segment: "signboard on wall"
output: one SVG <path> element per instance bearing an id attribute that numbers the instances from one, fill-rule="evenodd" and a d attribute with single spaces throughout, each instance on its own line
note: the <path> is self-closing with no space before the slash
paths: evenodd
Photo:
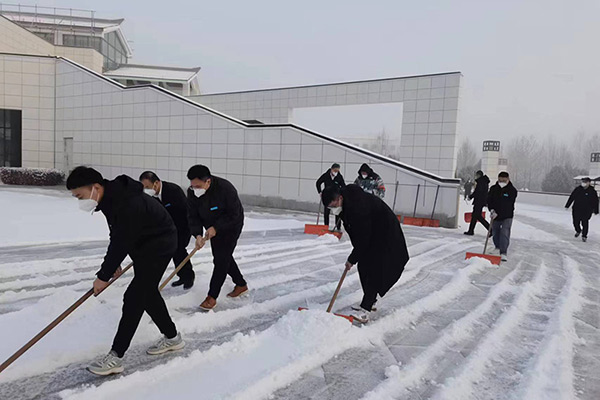
<path id="1" fill-rule="evenodd" d="M 492 151 L 499 152 L 500 150 L 500 141 L 484 141 L 483 144 L 483 151 Z"/>

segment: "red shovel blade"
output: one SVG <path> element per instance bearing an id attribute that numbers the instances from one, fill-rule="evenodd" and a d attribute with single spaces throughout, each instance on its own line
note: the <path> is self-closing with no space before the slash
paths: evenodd
<path id="1" fill-rule="evenodd" d="M 468 252 L 467 251 L 465 259 L 469 259 L 475 257 L 479 258 L 483 258 L 489 260 L 492 264 L 496 265 L 500 265 L 501 261 L 501 256 L 486 254 Z"/>
<path id="2" fill-rule="evenodd" d="M 310 234 L 321 235 L 323 234 L 329 230 L 329 226 L 328 225 L 324 225 L 306 224 L 304 233 L 306 234 Z"/>
<path id="3" fill-rule="evenodd" d="M 353 323 L 354 318 L 353 316 L 349 316 L 341 314 L 334 313 L 334 315 L 341 317 L 346 319 L 352 323 Z M 308 309 L 304 307 L 300 307 L 299 306 L 298 311 L 308 310 Z"/>

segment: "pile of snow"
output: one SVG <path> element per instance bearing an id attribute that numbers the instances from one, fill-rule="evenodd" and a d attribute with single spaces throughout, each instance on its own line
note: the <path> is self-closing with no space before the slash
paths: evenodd
<path id="1" fill-rule="evenodd" d="M 8 246 L 64 242 L 77 242 L 95 240 L 107 240 L 109 231 L 104 217 L 101 212 L 90 215 L 79 210 L 76 198 L 70 197 L 67 191 L 1 188 L 0 193 L 0 246 Z M 277 218 L 272 215 L 268 219 L 265 215 L 250 213 L 245 220 L 244 231 L 250 232 L 289 229 L 299 229 L 304 227 L 304 222 L 286 217 Z M 19 218 L 9 218 L 9 214 L 14 216 Z"/>

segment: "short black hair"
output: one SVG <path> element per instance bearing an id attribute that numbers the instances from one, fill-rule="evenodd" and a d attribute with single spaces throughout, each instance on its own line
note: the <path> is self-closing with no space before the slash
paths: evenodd
<path id="1" fill-rule="evenodd" d="M 331 169 L 338 169 L 340 168 L 340 164 L 336 163 L 333 163 L 331 167 Z"/>
<path id="2" fill-rule="evenodd" d="M 482 170 L 477 170 L 475 173 L 475 175 L 484 176 L 484 174 Z"/>
<path id="3" fill-rule="evenodd" d="M 591 182 L 591 179 L 588 177 L 584 177 L 580 180 L 583 182 Z"/>
<path id="4" fill-rule="evenodd" d="M 157 174 L 152 171 L 146 171 L 142 173 L 139 178 L 139 181 L 145 180 L 149 180 L 152 183 L 156 183 L 154 182 L 160 181 L 160 179 L 157 175 Z"/>
<path id="5" fill-rule="evenodd" d="M 341 193 L 341 192 L 340 188 L 336 185 L 331 186 L 327 187 L 322 191 L 321 196 L 322 202 L 325 207 L 328 207 L 331 202 L 338 199 Z"/>
<path id="6" fill-rule="evenodd" d="M 198 179 L 205 181 L 210 178 L 211 178 L 211 174 L 209 168 L 203 165 L 198 164 L 193 166 L 189 169 L 187 173 L 187 177 L 189 180 Z"/>
<path id="7" fill-rule="evenodd" d="M 500 177 L 503 178 L 509 178 L 509 173 L 505 171 L 501 171 L 498 175 L 499 179 Z"/>
<path id="8" fill-rule="evenodd" d="M 92 185 L 96 183 L 102 184 L 104 180 L 100 172 L 90 167 L 83 166 L 79 166 L 72 170 L 67 179 L 66 184 L 67 189 L 71 190 L 86 186 Z"/>

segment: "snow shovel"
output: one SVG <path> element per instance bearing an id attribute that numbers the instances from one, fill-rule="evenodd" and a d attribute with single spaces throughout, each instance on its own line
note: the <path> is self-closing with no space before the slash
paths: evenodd
<path id="1" fill-rule="evenodd" d="M 93 288 L 89 290 L 67 309 L 22 347 L 10 357 L 0 365 L 0 373 L 10 366 L 15 361 L 40 340 L 76 309 L 94 294 Z M 133 266 L 133 261 L 111 278 L 106 288 L 101 291 L 96 296 L 100 294 L 122 275 Z"/>
<path id="2" fill-rule="evenodd" d="M 464 215 L 464 219 L 466 223 L 470 223 L 472 219 L 472 212 L 466 212 Z M 483 210 L 481 214 L 484 219 L 485 219 L 486 216 L 486 212 L 484 211 Z"/>
<path id="3" fill-rule="evenodd" d="M 327 312 L 330 313 L 341 288 L 341 287 L 346 276 L 348 271 L 348 269 L 344 268 L 344 271 L 340 279 L 336 289 L 331 300 L 327 309 Z M 335 315 L 344 318 L 353 323 L 354 319 L 354 317 L 336 313 L 333 314 Z M 306 310 L 307 310 L 307 308 L 301 307 L 298 308 L 299 311 Z"/>
<path id="4" fill-rule="evenodd" d="M 501 261 L 501 256 L 495 255 L 486 254 L 487 247 L 490 235 L 491 235 L 491 231 L 494 218 L 492 218 L 490 222 L 489 228 L 486 237 L 483 253 L 482 254 L 478 253 L 468 252 L 467 251 L 465 259 L 469 259 L 474 257 L 483 258 L 489 260 L 492 264 L 496 265 L 500 265 Z"/>
<path id="5" fill-rule="evenodd" d="M 329 233 L 329 226 L 327 225 L 320 225 L 319 223 L 320 219 L 321 201 L 319 201 L 319 207 L 317 221 L 316 225 L 312 224 L 306 224 L 305 227 L 304 233 L 307 234 L 313 234 L 318 235 L 320 236 L 324 234 Z"/>

